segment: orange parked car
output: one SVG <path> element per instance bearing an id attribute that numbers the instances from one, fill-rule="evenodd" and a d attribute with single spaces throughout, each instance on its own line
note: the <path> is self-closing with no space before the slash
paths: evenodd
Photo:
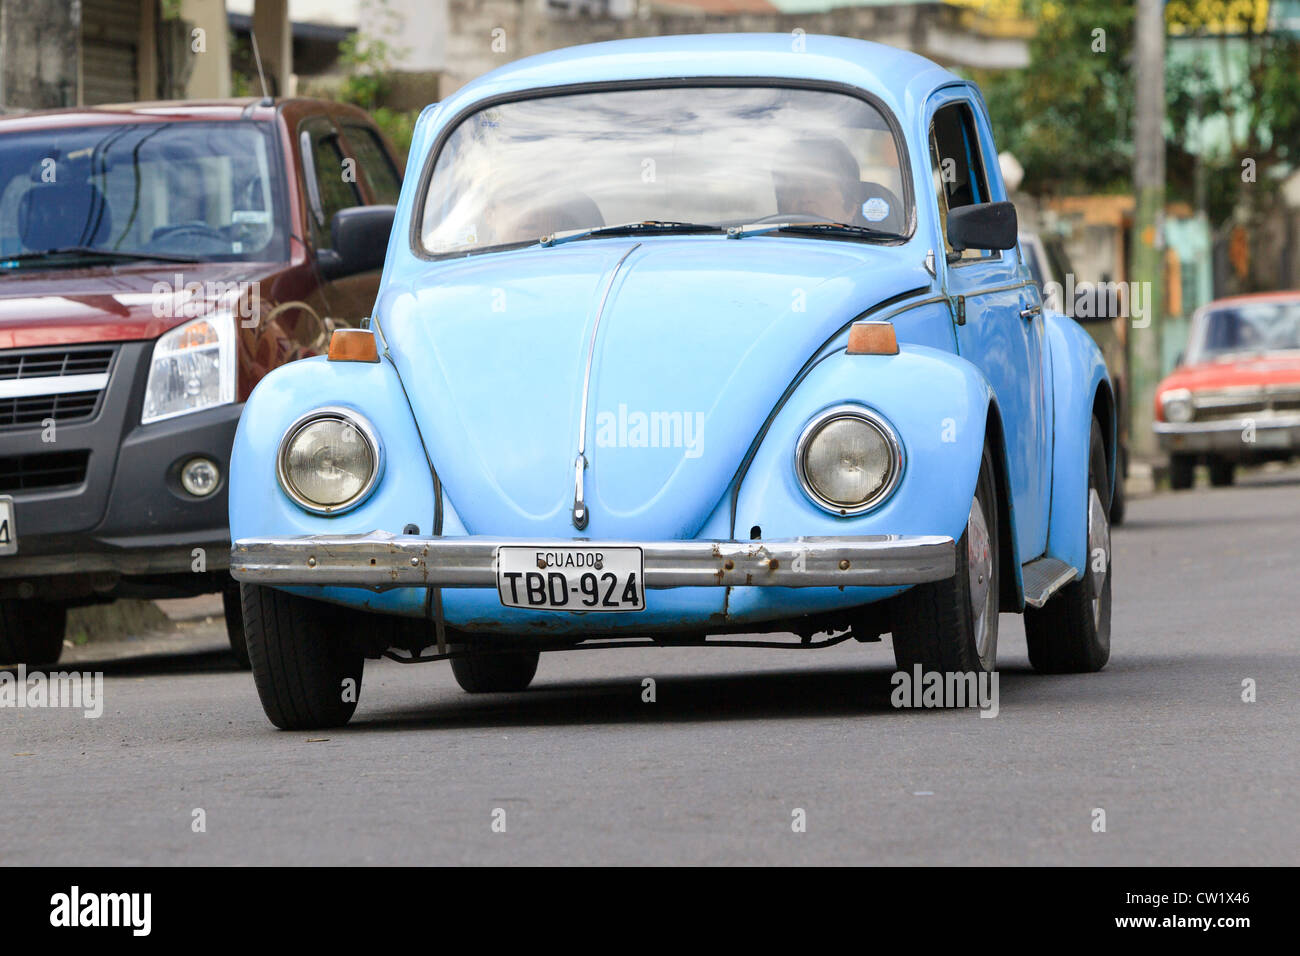
<path id="1" fill-rule="evenodd" d="M 1155 429 L 1161 449 L 1169 454 L 1171 483 L 1176 490 L 1192 487 L 1196 464 L 1207 463 L 1213 486 L 1232 485 L 1237 464 L 1290 459 L 1300 452 L 1300 291 L 1233 297 L 1212 302 L 1201 308 L 1192 318 L 1187 349 L 1178 367 L 1158 385 L 1155 401 Z"/>

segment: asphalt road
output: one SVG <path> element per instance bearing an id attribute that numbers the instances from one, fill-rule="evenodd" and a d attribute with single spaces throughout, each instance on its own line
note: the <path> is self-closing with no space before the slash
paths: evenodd
<path id="1" fill-rule="evenodd" d="M 1300 864 L 1300 625 L 1295 614 L 1300 593 L 1300 470 L 1249 475 L 1239 487 L 1133 500 L 1128 525 L 1116 530 L 1113 653 L 1107 670 L 1088 676 L 1038 677 L 1029 670 L 1019 617 L 1002 616 L 999 716 L 890 707 L 892 659 L 888 644 L 845 644 L 825 651 L 696 649 L 603 651 L 546 655 L 528 693 L 471 698 L 458 690 L 446 665 L 367 664 L 360 709 L 349 728 L 325 733 L 278 733 L 263 719 L 249 674 L 233 671 L 210 638 L 203 649 L 75 665 L 105 671 L 105 711 L 97 720 L 69 710 L 0 710 L 0 864 L 584 863 L 681 864 L 765 863 Z M 641 701 L 644 677 L 656 679 L 656 703 Z M 1257 702 L 1241 701 L 1246 678 L 1256 681 Z M 806 832 L 792 831 L 795 809 L 806 813 Z M 1097 808 L 1105 810 L 1106 832 L 1092 831 Z M 192 831 L 197 808 L 203 809 L 207 832 Z"/>

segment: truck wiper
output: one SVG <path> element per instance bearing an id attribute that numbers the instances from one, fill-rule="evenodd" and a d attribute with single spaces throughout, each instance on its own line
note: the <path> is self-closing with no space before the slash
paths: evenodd
<path id="1" fill-rule="evenodd" d="M 738 239 L 775 232 L 790 232 L 803 231 L 817 233 L 828 233 L 858 236 L 866 238 L 891 240 L 904 238 L 896 233 L 859 225 L 824 220 L 809 220 L 772 223 L 759 223 L 729 227 L 726 236 L 731 239 Z"/>
<path id="2" fill-rule="evenodd" d="M 594 236 L 635 235 L 653 232 L 666 233 L 687 233 L 716 232 L 720 230 L 720 226 L 702 223 L 656 220 L 643 220 L 553 233 L 540 239 L 540 245 L 547 247 Z"/>
<path id="3" fill-rule="evenodd" d="M 13 264 L 62 257 L 100 259 L 110 259 L 124 261 L 154 261 L 184 263 L 191 263 L 203 261 L 195 257 L 161 253 L 144 253 L 83 246 L 69 246 L 23 253 L 16 255 L 0 258 L 0 267 L 12 267 Z"/>

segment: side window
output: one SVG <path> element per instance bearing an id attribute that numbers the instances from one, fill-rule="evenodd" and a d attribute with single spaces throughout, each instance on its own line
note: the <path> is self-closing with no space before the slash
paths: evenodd
<path id="1" fill-rule="evenodd" d="M 379 204 L 396 204 L 402 181 L 392 161 L 374 130 L 365 126 L 348 124 L 344 128 L 345 134 L 356 158 L 360 174 L 365 178 L 375 202 Z"/>
<path id="2" fill-rule="evenodd" d="M 950 258 L 954 256 L 947 244 L 946 232 L 948 211 L 961 207 L 990 201 L 990 196 L 970 106 L 963 104 L 952 104 L 937 111 L 931 124 L 930 143 L 932 167 L 941 222 Z M 960 259 L 978 259 L 988 256 L 989 252 L 968 249 L 960 255 Z"/>
<path id="3" fill-rule="evenodd" d="M 329 248 L 332 242 L 330 228 L 334 214 L 343 209 L 364 204 L 353 171 L 344 164 L 345 157 L 339 141 L 338 132 L 326 117 L 312 117 L 299 126 L 300 148 L 304 163 L 303 177 L 308 197 L 314 244 L 318 249 Z"/>

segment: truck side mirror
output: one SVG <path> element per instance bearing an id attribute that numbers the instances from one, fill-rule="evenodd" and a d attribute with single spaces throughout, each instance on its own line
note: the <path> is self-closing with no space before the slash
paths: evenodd
<path id="1" fill-rule="evenodd" d="M 959 207 L 948 212 L 947 233 L 948 243 L 954 252 L 961 252 L 967 249 L 1007 250 L 1016 247 L 1018 237 L 1017 218 L 1014 204 L 1007 201 L 974 204 Z"/>
<path id="2" fill-rule="evenodd" d="M 320 251 L 318 265 L 325 278 L 333 279 L 382 268 L 395 214 L 395 206 L 389 205 L 350 206 L 337 212 L 331 222 L 332 249 Z"/>

